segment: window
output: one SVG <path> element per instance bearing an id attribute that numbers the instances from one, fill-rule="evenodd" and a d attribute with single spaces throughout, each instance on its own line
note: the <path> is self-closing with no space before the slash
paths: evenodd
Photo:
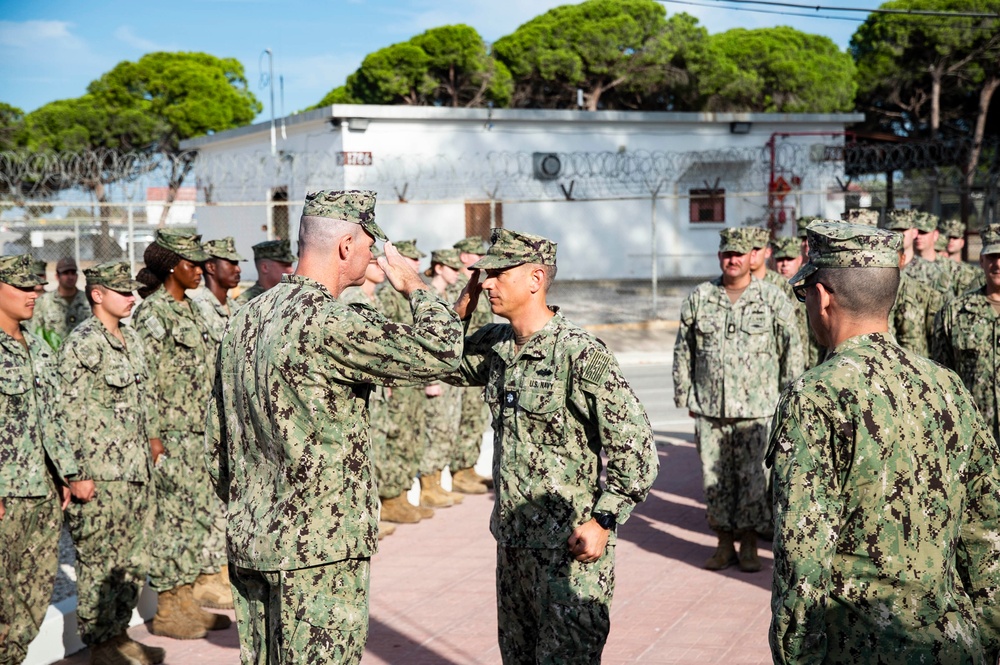
<path id="1" fill-rule="evenodd" d="M 725 189 L 690 189 L 689 193 L 690 199 L 690 223 L 725 223 Z"/>
<path id="2" fill-rule="evenodd" d="M 287 187 L 279 187 L 273 189 L 271 195 L 271 202 L 278 205 L 271 205 L 271 223 L 272 237 L 275 239 L 289 239 L 289 212 L 287 204 L 288 200 L 288 194 Z"/>
<path id="3" fill-rule="evenodd" d="M 503 225 L 502 202 L 465 202 L 465 232 L 467 237 L 478 236 L 489 242 L 492 227 L 501 228 Z M 493 209 L 491 215 L 491 204 Z"/>

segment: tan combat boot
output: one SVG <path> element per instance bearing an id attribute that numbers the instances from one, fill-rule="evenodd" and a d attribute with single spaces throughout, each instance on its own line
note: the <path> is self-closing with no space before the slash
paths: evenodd
<path id="1" fill-rule="evenodd" d="M 746 572 L 759 572 L 762 568 L 762 564 L 758 556 L 757 547 L 757 535 L 753 529 L 747 529 L 742 534 L 740 543 L 739 558 L 738 564 L 741 571 Z"/>
<path id="2" fill-rule="evenodd" d="M 382 500 L 381 509 L 381 519 L 387 522 L 404 523 L 414 523 L 419 522 L 422 517 L 420 513 L 407 499 L 405 493 L 402 493 L 396 497 Z"/>
<path id="3" fill-rule="evenodd" d="M 151 632 L 156 635 L 170 637 L 176 639 L 195 639 L 204 637 L 207 633 L 204 625 L 190 616 L 183 608 L 181 596 L 182 590 L 186 589 L 186 594 L 190 596 L 190 584 L 159 592 L 157 611 L 152 622 Z"/>
<path id="4" fill-rule="evenodd" d="M 143 665 L 141 661 L 130 657 L 118 649 L 122 642 L 120 637 L 117 636 L 93 646 L 90 649 L 90 665 Z"/>
<path id="5" fill-rule="evenodd" d="M 391 535 L 395 532 L 396 528 L 393 524 L 380 520 L 378 523 L 378 540 L 381 540 L 385 537 Z"/>
<path id="6" fill-rule="evenodd" d="M 704 568 L 710 570 L 722 570 L 731 566 L 738 562 L 736 551 L 734 545 L 734 537 L 732 531 L 718 531 L 718 544 L 715 553 L 704 563 Z"/>
<path id="7" fill-rule="evenodd" d="M 166 653 L 164 649 L 146 645 L 131 639 L 128 635 L 126 631 L 119 636 L 120 642 L 119 651 L 143 665 L 158 665 L 164 661 Z"/>
<path id="8" fill-rule="evenodd" d="M 200 573 L 194 584 L 192 592 L 195 600 L 200 606 L 218 609 L 234 609 L 234 603 L 229 578 L 227 565 L 223 565 L 219 572 L 211 574 Z"/>
<path id="9" fill-rule="evenodd" d="M 421 519 L 428 519 L 434 517 L 434 511 L 432 508 L 420 505 L 412 507 L 419 513 Z"/>
<path id="10" fill-rule="evenodd" d="M 466 494 L 484 494 L 489 490 L 479 479 L 478 474 L 471 468 L 457 470 L 452 476 L 452 487 L 455 492 L 460 492 Z"/>
<path id="11" fill-rule="evenodd" d="M 420 480 L 421 491 L 420 492 L 420 505 L 431 508 L 440 508 L 453 506 L 455 502 L 440 486 L 440 479 L 441 471 L 435 472 L 437 473 L 421 475 Z"/>
<path id="12" fill-rule="evenodd" d="M 180 588 L 179 596 L 182 610 L 191 620 L 199 623 L 206 629 L 210 631 L 223 630 L 229 628 L 232 622 L 228 616 L 220 614 L 205 611 L 194 598 L 192 590 L 192 585 L 186 585 Z"/>
<path id="13" fill-rule="evenodd" d="M 458 492 L 445 489 L 441 483 L 443 472 L 439 470 L 435 475 L 437 486 L 439 488 L 440 492 L 452 499 L 453 505 L 458 505 L 464 501 L 464 494 L 458 493 Z"/>

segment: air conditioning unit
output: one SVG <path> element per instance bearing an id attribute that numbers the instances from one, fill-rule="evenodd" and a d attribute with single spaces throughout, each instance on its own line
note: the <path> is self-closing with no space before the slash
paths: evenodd
<path id="1" fill-rule="evenodd" d="M 532 154 L 533 162 L 533 174 L 536 179 L 543 180 L 552 180 L 556 179 L 561 175 L 562 169 L 561 161 L 557 153 L 550 153 L 536 152 Z"/>

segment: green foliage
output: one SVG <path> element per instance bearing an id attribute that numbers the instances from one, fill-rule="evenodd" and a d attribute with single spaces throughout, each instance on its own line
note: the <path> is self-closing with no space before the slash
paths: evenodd
<path id="1" fill-rule="evenodd" d="M 464 106 L 484 106 L 488 101 L 501 106 L 507 104 L 513 87 L 509 71 L 491 57 L 483 40 L 473 28 L 465 25 L 454 25 L 431 29 L 405 42 L 391 45 L 368 55 L 357 70 L 348 77 L 345 85 L 331 90 L 314 108 L 336 103 L 392 104 Z"/>
<path id="2" fill-rule="evenodd" d="M 796 113 L 826 113 L 852 111 L 856 92 L 855 69 L 851 56 L 841 51 L 828 37 L 804 33 L 788 26 L 750 30 L 739 28 L 710 36 L 703 49 L 692 58 L 691 70 L 696 79 L 703 109 L 716 112 L 730 111 Z"/>
<path id="3" fill-rule="evenodd" d="M 4 102 L 0 102 L 0 150 L 9 150 L 15 148 L 18 141 L 18 136 L 23 130 L 23 122 L 24 114 L 22 110 Z"/>
<path id="4" fill-rule="evenodd" d="M 494 56 L 508 67 L 515 80 L 513 105 L 552 108 L 575 107 L 578 87 L 584 90 L 587 109 L 601 108 L 602 95 L 611 90 L 643 91 L 654 96 L 673 83 L 683 81 L 685 73 L 674 65 L 675 61 L 690 45 L 704 37 L 704 31 L 695 28 L 695 20 L 686 15 L 672 16 L 673 25 L 668 25 L 663 6 L 653 0 L 588 0 L 580 4 L 557 7 L 531 20 L 494 44 Z"/>

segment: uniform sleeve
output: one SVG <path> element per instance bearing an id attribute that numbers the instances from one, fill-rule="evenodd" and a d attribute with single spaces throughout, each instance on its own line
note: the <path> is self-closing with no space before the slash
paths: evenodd
<path id="1" fill-rule="evenodd" d="M 149 439 L 160 438 L 161 428 L 158 407 L 162 402 L 163 391 L 161 374 L 157 369 L 157 365 L 163 357 L 165 345 L 166 329 L 161 319 L 155 312 L 149 311 L 142 313 L 135 326 L 136 331 L 143 346 L 143 353 L 148 372 L 146 410 L 147 435 Z"/>
<path id="2" fill-rule="evenodd" d="M 951 337 L 953 322 L 953 308 L 949 306 L 942 309 L 935 318 L 930 343 L 931 359 L 952 370 L 956 370 L 956 360 Z"/>
<path id="3" fill-rule="evenodd" d="M 222 357 L 220 344 L 216 365 L 217 369 L 211 396 L 206 414 L 205 433 L 205 453 L 206 465 L 216 494 L 224 504 L 228 504 L 229 498 L 230 475 L 228 465 L 229 456 L 228 451 L 224 449 L 225 443 L 229 438 L 224 430 L 225 424 L 220 415 L 223 411 Z"/>
<path id="4" fill-rule="evenodd" d="M 967 489 L 967 496 L 960 541 L 956 559 L 959 576 L 976 609 L 976 616 L 986 657 L 984 662 L 997 663 L 1000 656 L 1000 454 L 996 443 L 979 420 L 975 419 L 974 431 L 970 433 L 974 455 L 969 465 L 968 478 L 965 482 Z"/>
<path id="5" fill-rule="evenodd" d="M 829 453 L 833 432 L 825 415 L 799 395 L 786 393 L 778 407 L 769 444 L 768 460 L 772 467 L 773 504 L 775 529 L 773 542 L 774 564 L 771 607 L 772 613 L 769 640 L 774 663 L 822 663 L 826 653 L 825 608 L 831 588 L 831 569 L 840 527 L 841 499 L 832 457 Z"/>
<path id="6" fill-rule="evenodd" d="M 694 314 L 690 296 L 683 301 L 681 306 L 679 328 L 675 342 L 672 371 L 674 386 L 674 395 L 675 407 L 683 409 L 691 409 L 689 398 L 692 387 L 693 373 L 693 364 L 695 349 L 694 326 Z"/>
<path id="7" fill-rule="evenodd" d="M 792 303 L 785 298 L 777 303 L 775 313 L 775 333 L 779 348 L 779 370 L 780 390 L 788 385 L 803 372 L 804 364 L 804 347 L 799 332 Z"/>
<path id="8" fill-rule="evenodd" d="M 100 354 L 78 346 L 72 339 L 61 347 L 59 354 L 58 384 L 60 398 L 54 401 L 52 406 L 54 426 L 57 439 L 72 451 L 77 464 L 78 472 L 75 480 L 90 480 L 92 472 L 87 463 L 87 444 L 86 437 L 89 430 L 87 419 L 87 400 L 93 389 L 92 379 L 94 374 L 94 369 L 100 361 Z"/>
<path id="9" fill-rule="evenodd" d="M 617 523 L 624 523 L 636 505 L 645 499 L 658 473 L 658 458 L 651 427 L 645 409 L 622 374 L 614 356 L 602 346 L 592 345 L 583 352 L 573 365 L 571 400 L 579 407 L 581 403 L 587 410 L 587 420 L 595 427 L 602 448 L 607 456 L 606 483 L 592 511 L 615 514 Z"/>
<path id="10" fill-rule="evenodd" d="M 485 386 L 489 378 L 489 369 L 488 356 L 499 339 L 504 328 L 503 324 L 490 324 L 480 329 L 472 335 L 465 338 L 462 359 L 459 371 L 450 375 L 446 378 L 447 382 L 453 385 L 464 386 Z"/>

